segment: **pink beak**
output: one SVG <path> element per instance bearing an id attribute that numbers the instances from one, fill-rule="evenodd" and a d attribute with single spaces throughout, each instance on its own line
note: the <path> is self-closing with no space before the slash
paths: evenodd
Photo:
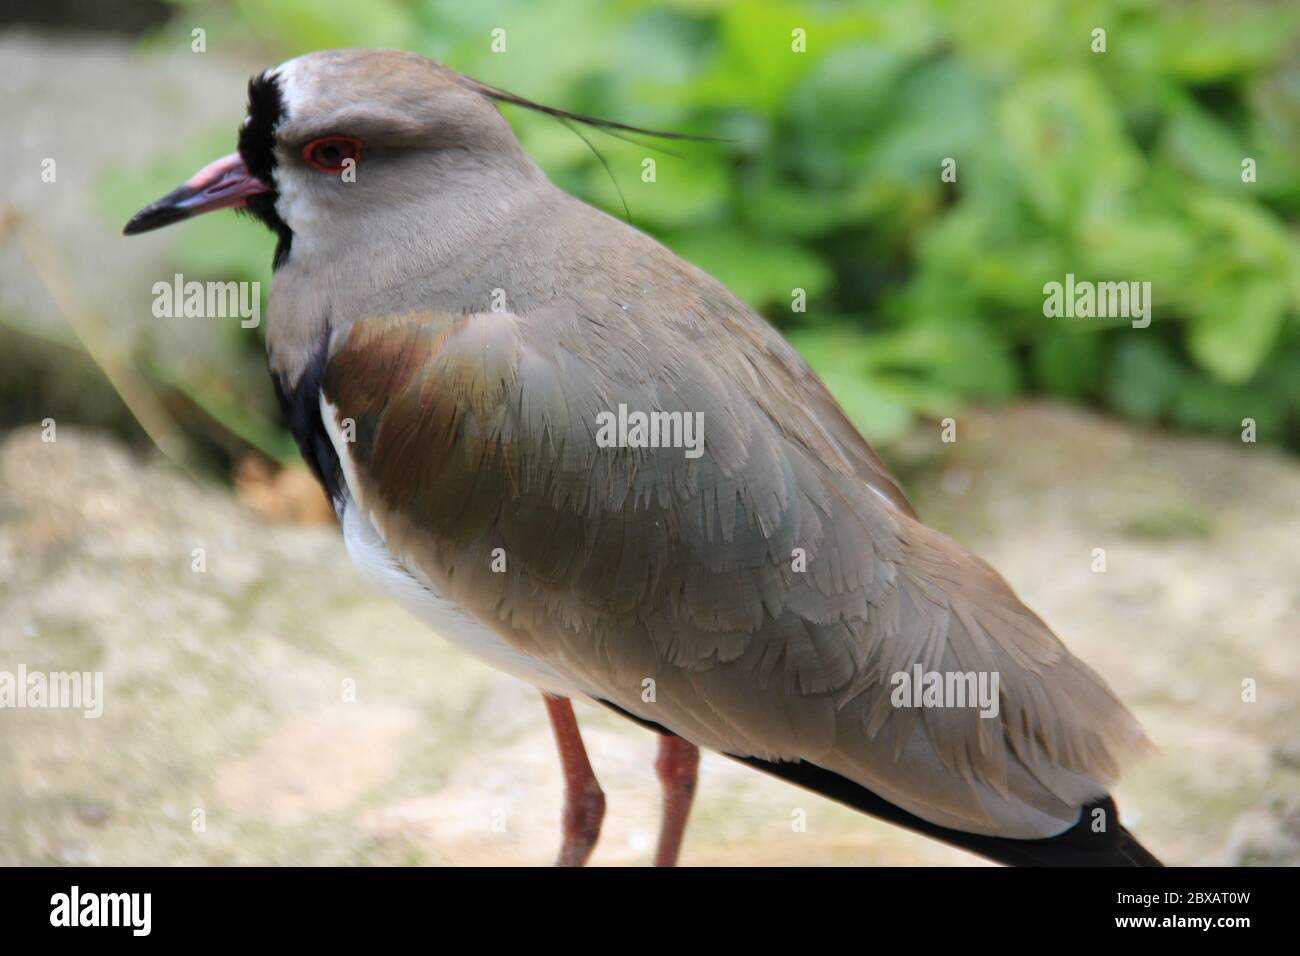
<path id="1" fill-rule="evenodd" d="M 202 168 L 180 187 L 136 213 L 123 229 L 124 234 L 133 235 L 159 228 L 213 210 L 244 207 L 251 196 L 271 191 L 272 187 L 252 175 L 237 151 L 215 161 Z"/>

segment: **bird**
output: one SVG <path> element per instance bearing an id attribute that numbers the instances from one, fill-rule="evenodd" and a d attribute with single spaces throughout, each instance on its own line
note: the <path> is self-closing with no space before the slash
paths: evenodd
<path id="1" fill-rule="evenodd" d="M 593 701 L 657 733 L 662 812 L 655 865 L 679 861 L 703 747 L 878 818 L 1006 865 L 1162 866 L 1121 822 L 1111 792 L 1123 766 L 1152 746 L 1138 722 L 1101 677 L 1070 651 L 991 566 L 921 520 L 901 486 L 801 355 L 777 329 L 715 279 L 643 232 L 559 189 L 523 149 L 499 107 L 506 102 L 605 129 L 676 136 L 532 102 L 410 51 L 344 49 L 311 52 L 252 76 L 236 149 L 134 216 L 123 231 L 134 235 L 216 209 L 235 208 L 263 222 L 277 238 L 265 332 L 269 372 L 289 429 L 336 511 L 347 552 L 363 576 L 456 646 L 540 690 L 558 747 L 565 789 L 558 865 L 586 864 L 597 841 L 606 806 L 570 702 Z M 938 691 L 959 691 L 966 677 L 996 681 L 992 707 L 979 709 Z M 899 693 L 913 676 L 936 696 Z"/>

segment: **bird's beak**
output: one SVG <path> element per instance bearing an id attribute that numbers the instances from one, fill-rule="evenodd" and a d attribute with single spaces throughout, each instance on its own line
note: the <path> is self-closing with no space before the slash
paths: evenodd
<path id="1" fill-rule="evenodd" d="M 137 212 L 126 225 L 123 231 L 125 235 L 132 235 L 163 227 L 199 214 L 219 209 L 243 207 L 251 196 L 270 191 L 272 187 L 252 175 L 237 151 L 202 168 L 180 187 Z"/>

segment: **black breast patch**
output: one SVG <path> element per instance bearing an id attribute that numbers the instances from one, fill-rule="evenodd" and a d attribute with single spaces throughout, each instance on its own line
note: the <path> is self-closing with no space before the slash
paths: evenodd
<path id="1" fill-rule="evenodd" d="M 340 461 L 324 425 L 320 408 L 321 386 L 328 360 L 328 338 L 324 338 L 295 386 L 290 387 L 281 373 L 272 371 L 272 380 L 281 409 L 303 457 L 336 507 L 343 501 L 347 493 L 344 483 Z"/>

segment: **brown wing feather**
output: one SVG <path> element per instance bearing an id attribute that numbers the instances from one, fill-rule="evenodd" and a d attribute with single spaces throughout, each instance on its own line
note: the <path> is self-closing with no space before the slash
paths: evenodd
<path id="1" fill-rule="evenodd" d="M 355 493 L 373 516 L 395 555 L 525 652 L 542 659 L 592 693 L 706 746 L 738 754 L 812 761 L 849 777 L 929 820 L 969 831 L 1038 837 L 1073 824 L 1079 806 L 1113 782 L 1121 756 L 1144 741 L 1140 729 L 1101 680 L 1066 649 L 989 567 L 917 521 L 896 483 L 793 351 L 759 320 L 727 309 L 717 326 L 640 322 L 627 310 L 607 309 L 598 318 L 560 301 L 525 314 L 419 314 L 366 320 L 338 335 L 323 389 L 341 415 L 357 420 Z M 1001 682 L 1001 719 L 980 719 L 973 710 L 898 709 L 890 704 L 890 676 L 919 662 L 929 670 L 998 671 Z M 705 454 L 689 460 L 680 449 L 599 448 L 596 415 L 622 403 L 635 410 L 703 412 Z M 507 557 L 504 574 L 491 570 L 497 548 Z M 806 571 L 795 570 L 796 548 L 806 554 Z"/>

